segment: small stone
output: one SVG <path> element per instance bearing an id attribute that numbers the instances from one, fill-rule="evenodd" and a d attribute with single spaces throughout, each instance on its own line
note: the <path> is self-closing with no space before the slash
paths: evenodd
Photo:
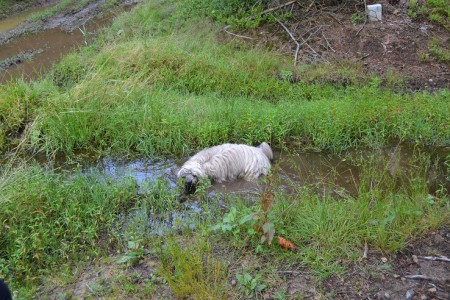
<path id="1" fill-rule="evenodd" d="M 231 285 L 234 286 L 235 286 L 237 282 L 235 282 L 237 281 L 233 279 L 231 282 Z"/>
<path id="2" fill-rule="evenodd" d="M 413 258 L 414 263 L 418 264 L 419 261 L 417 256 L 416 255 L 412 255 L 412 260 Z"/>
<path id="3" fill-rule="evenodd" d="M 423 296 L 422 294 L 420 299 L 423 300 L 427 300 L 428 298 L 428 296 L 424 294 Z"/>
<path id="4" fill-rule="evenodd" d="M 429 82 L 433 82 L 433 78 L 432 80 L 430 77 Z"/>
<path id="5" fill-rule="evenodd" d="M 436 293 L 437 289 L 434 287 L 427 290 L 431 293 Z"/>
<path id="6" fill-rule="evenodd" d="M 389 260 L 385 257 L 382 257 L 381 260 L 384 264 L 385 263 Z"/>
<path id="7" fill-rule="evenodd" d="M 385 291 L 384 296 L 386 299 L 390 299 L 390 295 L 387 291 L 386 293 Z"/>
<path id="8" fill-rule="evenodd" d="M 406 293 L 406 299 L 412 299 L 412 297 L 413 297 L 415 293 L 414 290 L 408 290 Z"/>
<path id="9" fill-rule="evenodd" d="M 400 275 L 396 274 L 394 274 L 393 277 L 397 279 L 400 278 Z"/>
<path id="10" fill-rule="evenodd" d="M 444 239 L 440 234 L 436 234 L 434 237 L 434 239 L 436 243 L 440 243 L 445 241 L 445 237 Z"/>

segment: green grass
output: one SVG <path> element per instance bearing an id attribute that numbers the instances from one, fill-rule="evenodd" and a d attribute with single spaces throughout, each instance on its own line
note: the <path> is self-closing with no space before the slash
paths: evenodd
<path id="1" fill-rule="evenodd" d="M 36 13 L 31 16 L 30 19 L 31 21 L 44 20 L 48 19 L 54 15 L 70 6 L 74 1 L 70 0 L 63 0 L 52 6 L 42 11 Z M 85 4 L 89 2 L 89 0 L 82 0 L 81 3 Z"/>
<path id="2" fill-rule="evenodd" d="M 0 13 L 2 13 L 2 14 L 7 12 L 8 8 L 11 6 L 14 1 L 12 0 L 4 0 L 0 2 Z"/>
<path id="3" fill-rule="evenodd" d="M 227 299 L 226 289 L 227 281 L 226 277 L 227 273 L 226 266 L 214 255 L 211 244 L 202 240 L 190 241 L 187 245 L 183 246 L 173 239 L 166 243 L 159 256 L 162 266 L 160 272 L 171 286 L 176 296 L 181 298 L 204 299 Z"/>
<path id="4" fill-rule="evenodd" d="M 430 42 L 428 49 L 430 53 L 436 60 L 436 61 L 446 63 L 450 63 L 450 51 L 447 46 L 447 48 L 445 48 L 445 43 L 442 43 L 439 39 L 435 39 Z M 442 45 L 440 44 L 444 44 L 444 48 Z"/>
<path id="5" fill-rule="evenodd" d="M 425 2 L 421 4 L 416 0 L 412 0 L 408 2 L 408 15 L 414 18 L 424 17 L 435 23 L 439 24 L 448 30 L 450 30 L 450 0 L 430 0 Z"/>
<path id="6" fill-rule="evenodd" d="M 125 211 L 136 198 L 136 187 L 133 181 L 125 179 L 117 181 L 99 174 L 84 175 L 80 173 L 68 175 L 49 172 L 38 166 L 22 166 L 3 174 L 0 183 L 1 206 L 0 217 L 2 221 L 0 240 L 0 259 L 2 266 L 0 277 L 12 280 L 12 289 L 25 289 L 27 285 L 34 286 L 39 276 L 48 275 L 64 263 L 92 258 L 104 253 L 110 245 L 117 243 L 111 229 L 117 220 L 119 213 Z"/>
<path id="7" fill-rule="evenodd" d="M 380 81 L 376 78 L 367 86 L 338 87 L 320 84 L 292 83 L 278 79 L 277 75 L 288 68 L 283 61 L 259 49 L 236 50 L 230 45 L 217 45 L 212 36 L 205 33 L 192 32 L 147 40 L 137 40 L 104 46 L 100 53 L 92 58 L 92 48 L 86 49 L 83 58 L 73 54 L 57 67 L 54 77 L 29 84 L 18 82 L 0 87 L 0 116 L 5 144 L 15 143 L 7 140 L 38 116 L 38 121 L 28 141 L 37 150 L 71 153 L 77 150 L 89 150 L 100 153 L 111 152 L 122 154 L 135 152 L 154 155 L 185 155 L 196 149 L 224 142 L 254 143 L 267 141 L 277 148 L 289 143 L 294 147 L 339 152 L 351 148 L 380 146 L 396 140 L 435 145 L 449 144 L 450 131 L 448 124 L 450 105 L 448 101 L 449 93 L 446 89 L 434 95 L 425 93 L 399 94 L 379 88 Z"/>

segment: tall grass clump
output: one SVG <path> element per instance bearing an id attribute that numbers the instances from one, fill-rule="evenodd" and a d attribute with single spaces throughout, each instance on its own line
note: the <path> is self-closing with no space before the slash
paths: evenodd
<path id="1" fill-rule="evenodd" d="M 36 284 L 39 276 L 49 274 L 65 263 L 82 261 L 90 257 L 98 256 L 106 251 L 114 239 L 111 233 L 111 229 L 119 214 L 127 209 L 131 202 L 135 201 L 137 189 L 133 181 L 127 179 L 119 180 L 106 177 L 99 174 L 73 174 L 55 173 L 36 166 L 23 166 L 2 175 L 0 183 L 0 217 L 1 222 L 0 249 L 0 260 L 3 266 L 0 273 L 0 277 L 10 279 L 13 289 Z"/>
<path id="2" fill-rule="evenodd" d="M 46 99 L 57 92 L 57 88 L 49 80 L 36 81 L 28 83 L 21 80 L 17 80 L 0 86 L 0 132 L 1 136 L 0 141 L 0 150 L 3 150 L 11 144 L 20 134 L 28 124 L 34 121 L 37 115 L 37 109 L 45 103 Z"/>

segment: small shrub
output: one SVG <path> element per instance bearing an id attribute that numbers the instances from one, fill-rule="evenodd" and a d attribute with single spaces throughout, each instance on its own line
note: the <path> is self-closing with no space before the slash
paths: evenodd
<path id="1" fill-rule="evenodd" d="M 366 19 L 366 15 L 362 12 L 358 12 L 353 14 L 352 13 L 351 20 L 352 24 L 355 25 L 361 24 L 364 23 L 365 19 Z"/>

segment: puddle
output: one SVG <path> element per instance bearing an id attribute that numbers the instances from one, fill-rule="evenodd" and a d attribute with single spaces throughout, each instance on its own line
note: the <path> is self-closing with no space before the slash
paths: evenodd
<path id="1" fill-rule="evenodd" d="M 0 61 L 5 61 L 12 57 L 17 56 L 17 54 L 25 52 L 34 52 L 38 51 L 41 52 L 35 55 L 29 60 L 23 60 L 11 67 L 0 73 L 0 83 L 5 83 L 13 78 L 22 78 L 26 80 L 35 79 L 50 69 L 53 64 L 61 59 L 66 54 L 79 47 L 83 46 L 94 38 L 94 33 L 112 22 L 112 16 L 92 21 L 85 25 L 83 31 L 88 32 L 84 34 L 79 30 L 68 32 L 57 28 L 31 34 L 14 40 L 0 47 Z"/>
<path id="2" fill-rule="evenodd" d="M 357 195 L 361 167 L 355 162 L 364 157 L 375 155 L 384 157 L 387 164 L 388 173 L 407 176 L 410 169 L 417 167 L 410 163 L 413 156 L 413 150 L 407 146 L 400 147 L 387 147 L 380 152 L 356 153 L 349 153 L 344 156 L 338 156 L 321 153 L 311 153 L 291 154 L 275 152 L 275 159 L 273 164 L 274 180 L 274 187 L 279 188 L 287 193 L 300 186 L 313 186 L 320 192 L 331 194 L 338 199 Z M 263 187 L 262 183 L 238 180 L 233 182 L 216 183 L 207 189 L 205 199 L 190 199 L 184 202 L 177 201 L 176 207 L 172 209 L 163 209 L 164 213 L 159 213 L 151 207 L 146 207 L 133 211 L 123 218 L 125 226 L 143 227 L 138 229 L 147 234 L 161 234 L 166 230 L 171 229 L 192 228 L 198 219 L 203 219 L 204 205 L 211 206 L 204 201 L 210 201 L 216 210 L 229 208 L 229 201 L 236 197 L 243 199 L 258 199 Z M 171 193 L 178 194 L 176 173 L 184 161 L 141 159 L 130 161 L 115 160 L 110 158 L 105 158 L 95 163 L 87 164 L 81 167 L 82 173 L 99 172 L 115 179 L 132 178 L 139 187 L 139 192 L 145 197 L 151 190 L 152 185 L 163 182 Z M 432 163 L 428 173 L 428 184 L 431 194 L 442 186 L 450 191 L 450 180 L 445 162 L 446 156 L 450 155 L 450 148 L 442 148 L 428 151 Z M 67 169 L 67 164 L 62 167 Z"/>
<path id="3" fill-rule="evenodd" d="M 33 15 L 33 14 L 48 8 L 48 6 L 43 6 L 28 10 L 27 10 L 23 12 L 4 19 L 0 20 L 0 33 L 3 32 L 13 29 Z"/>

